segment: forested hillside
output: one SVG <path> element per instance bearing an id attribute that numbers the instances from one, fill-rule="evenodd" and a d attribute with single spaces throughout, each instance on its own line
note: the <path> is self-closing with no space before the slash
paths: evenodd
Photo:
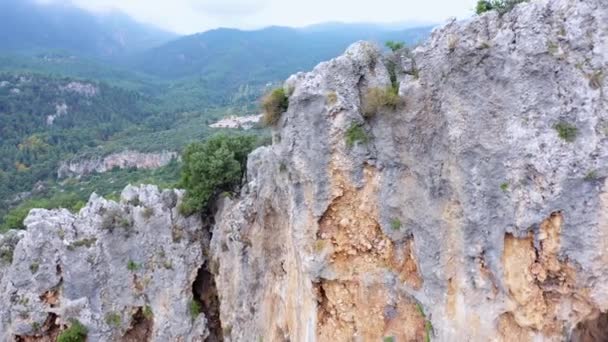
<path id="1" fill-rule="evenodd" d="M 266 83 L 283 79 L 296 72 L 310 69 L 320 62 L 337 56 L 349 45 L 358 40 L 371 40 L 381 45 L 388 40 L 402 41 L 410 45 L 414 45 L 426 37 L 430 31 L 430 27 L 414 28 L 405 30 L 389 31 L 379 27 L 342 25 L 336 24 L 325 27 L 321 26 L 305 29 L 298 29 L 283 27 L 274 27 L 253 31 L 245 31 L 233 29 L 219 29 L 184 37 L 137 55 L 131 59 L 130 65 L 139 71 L 165 79 L 173 79 L 188 80 L 187 84 L 204 90 L 205 95 L 227 105 L 235 100 L 251 100 L 259 95 L 259 89 L 264 87 Z"/>
<path id="2" fill-rule="evenodd" d="M 258 114 L 258 98 L 291 74 L 311 68 L 318 63 L 338 55 L 352 42 L 363 39 L 374 40 L 380 45 L 390 39 L 412 45 L 424 39 L 430 31 L 429 27 L 395 30 L 372 25 L 327 24 L 298 29 L 274 27 L 253 31 L 219 29 L 175 39 L 162 44 L 177 36 L 136 22 L 120 13 L 92 14 L 63 2 L 46 4 L 27 0 L 5 0 L 0 3 L 0 31 L 5 32 L 0 42 L 0 230 L 18 226 L 30 207 L 79 207 L 92 192 L 112 196 L 127 184 L 141 182 L 174 185 L 181 165 L 176 161 L 157 170 L 129 169 L 110 169 L 102 174 L 88 174 L 76 179 L 56 179 L 60 163 L 76 158 L 82 159 L 102 157 L 127 150 L 146 153 L 162 151 L 179 152 L 189 143 L 204 140 L 219 131 L 208 126 L 227 115 Z M 255 134 L 266 134 L 264 129 L 255 129 Z"/>
<path id="3" fill-rule="evenodd" d="M 64 78 L 54 78 L 32 74 L 0 74 L 0 134 L 3 138 L 0 142 L 0 180 L 0 198 L 8 198 L 17 192 L 30 190 L 37 181 L 48 179 L 54 176 L 58 161 L 87 147 L 94 147 L 110 139 L 112 135 L 134 124 L 138 124 L 148 115 L 142 108 L 143 99 L 140 94 L 114 87 L 98 82 L 85 82 Z"/>

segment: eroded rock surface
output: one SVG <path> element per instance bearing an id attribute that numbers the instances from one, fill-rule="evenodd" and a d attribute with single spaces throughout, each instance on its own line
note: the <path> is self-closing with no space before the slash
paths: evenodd
<path id="1" fill-rule="evenodd" d="M 465 22 L 454 22 L 434 31 L 429 41 L 409 54 L 398 56 L 395 69 L 403 105 L 397 110 L 385 109 L 366 119 L 361 112 L 369 89 L 391 86 L 389 64 L 372 44 L 356 43 L 341 57 L 317 66 L 312 72 L 293 75 L 284 86 L 291 94 L 288 109 L 274 130 L 274 145 L 256 150 L 249 158 L 248 181 L 240 200 L 225 200 L 217 218 L 211 245 L 225 337 L 235 342 L 256 339 L 275 341 L 372 341 L 393 335 L 397 341 L 422 341 L 428 336 L 437 341 L 463 341 L 602 340 L 608 307 L 607 206 L 606 177 L 608 173 L 608 100 L 606 96 L 608 65 L 608 3 L 602 0 L 544 0 L 521 5 L 501 17 L 491 12 Z M 347 145 L 346 134 L 359 124 L 369 141 Z"/>
<path id="2" fill-rule="evenodd" d="M 193 285 L 205 260 L 203 250 L 209 241 L 200 219 L 194 216 L 187 218 L 180 215 L 177 209 L 183 192 L 171 190 L 160 191 L 154 186 L 126 187 L 119 204 L 93 195 L 86 207 L 77 214 L 64 210 L 33 210 L 25 221 L 28 230 L 19 233 L 13 232 L 0 237 L 0 341 L 52 341 L 72 319 L 77 319 L 89 330 L 87 341 L 203 341 L 209 334 L 205 314 L 193 315 L 190 310 L 193 299 Z"/>
<path id="3" fill-rule="evenodd" d="M 147 169 L 155 169 L 169 164 L 174 159 L 178 158 L 178 153 L 166 151 L 154 153 L 147 153 L 129 150 L 111 154 L 103 157 L 85 158 L 78 158 L 66 161 L 61 163 L 57 171 L 58 178 L 73 177 L 79 177 L 94 173 L 103 173 L 111 170 L 115 168 L 124 169 L 128 168 Z"/>

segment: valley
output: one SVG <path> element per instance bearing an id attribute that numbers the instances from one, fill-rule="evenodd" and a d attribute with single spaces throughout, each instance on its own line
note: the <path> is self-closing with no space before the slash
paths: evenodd
<path id="1" fill-rule="evenodd" d="M 179 153 L 190 143 L 203 140 L 216 133 L 241 134 L 245 127 L 250 135 L 268 136 L 268 131 L 255 122 L 239 124 L 240 119 L 228 119 L 233 116 L 257 115 L 259 98 L 292 73 L 310 69 L 316 64 L 339 54 L 350 44 L 361 39 L 375 40 L 380 46 L 389 39 L 415 44 L 428 35 L 431 27 L 418 27 L 399 30 L 363 25 L 323 25 L 306 28 L 271 27 L 252 31 L 218 29 L 193 35 L 181 36 L 138 23 L 126 16 L 114 13 L 97 16 L 65 4 L 40 4 L 29 1 L 10 1 L 1 3 L 0 30 L 14 32 L 9 39 L 0 41 L 0 215 L 0 231 L 23 227 L 22 221 L 31 207 L 47 208 L 66 207 L 77 211 L 93 192 L 105 196 L 116 197 L 124 186 L 143 182 L 170 187 L 176 186 L 179 176 Z M 144 161 L 164 153 L 169 153 L 171 158 L 163 157 L 162 163 Z M 59 22 L 54 19 L 59 16 L 71 19 Z"/>

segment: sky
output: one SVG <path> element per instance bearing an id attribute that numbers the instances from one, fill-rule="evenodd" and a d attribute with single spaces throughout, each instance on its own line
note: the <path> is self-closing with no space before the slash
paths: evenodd
<path id="1" fill-rule="evenodd" d="M 219 27 L 226 27 L 246 29 L 254 29 L 274 25 L 298 27 L 325 22 L 403 23 L 412 21 L 420 23 L 440 23 L 451 17 L 465 18 L 471 16 L 476 0 L 299 0 L 295 1 L 291 0 L 71 0 L 75 5 L 89 10 L 98 11 L 120 10 L 141 22 L 152 24 L 166 30 L 182 34 L 196 33 Z"/>

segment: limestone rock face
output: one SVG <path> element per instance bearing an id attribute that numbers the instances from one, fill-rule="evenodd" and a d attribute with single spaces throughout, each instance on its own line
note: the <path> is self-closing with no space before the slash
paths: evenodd
<path id="1" fill-rule="evenodd" d="M 249 158 L 247 183 L 239 200 L 225 199 L 217 215 L 211 246 L 225 340 L 374 341 L 392 335 L 396 341 L 424 340 L 457 341 L 605 340 L 608 304 L 608 197 L 606 179 L 608 175 L 608 31 L 608 3 L 602 0 L 544 0 L 523 4 L 501 17 L 491 12 L 464 22 L 452 22 L 434 31 L 428 42 L 393 63 L 402 103 L 397 109 L 386 108 L 366 117 L 361 113 L 371 89 L 391 86 L 390 64 L 372 44 L 360 42 L 350 47 L 343 56 L 317 66 L 312 72 L 293 75 L 284 86 L 291 94 L 288 108 L 273 131 L 274 145 L 258 149 Z M 346 142 L 353 132 L 364 133 L 352 145 Z"/>
<path id="2" fill-rule="evenodd" d="M 76 159 L 62 162 L 59 167 L 57 172 L 58 178 L 73 177 L 79 177 L 94 173 L 103 173 L 111 170 L 114 168 L 126 169 L 124 168 L 150 169 L 155 169 L 169 164 L 174 159 L 178 158 L 178 153 L 166 151 L 155 153 L 146 153 L 129 150 L 120 152 L 111 154 L 104 157 L 96 157 L 88 159 Z"/>
<path id="3" fill-rule="evenodd" d="M 183 192 L 171 190 L 160 191 L 154 186 L 128 187 L 123 191 L 121 202 L 117 203 L 92 195 L 88 204 L 77 215 L 65 210 L 33 210 L 25 221 L 28 230 L 19 233 L 13 232 L 0 237 L 0 341 L 53 341 L 71 319 L 76 319 L 88 328 L 87 341 L 202 341 L 209 335 L 205 314 L 193 316 L 189 310 L 193 297 L 193 285 L 205 260 L 202 249 L 210 241 L 203 231 L 201 219 L 196 217 L 184 218 L 177 211 Z"/>

